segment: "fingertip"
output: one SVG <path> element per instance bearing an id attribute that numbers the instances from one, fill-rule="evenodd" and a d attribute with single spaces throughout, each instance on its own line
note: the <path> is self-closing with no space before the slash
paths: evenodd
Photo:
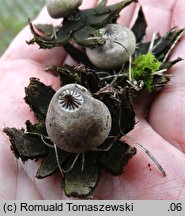
<path id="1" fill-rule="evenodd" d="M 61 23 L 62 19 L 63 18 L 59 19 L 55 19 L 51 17 L 50 16 L 48 13 L 46 6 L 45 5 L 33 21 L 34 23 L 38 23 L 38 22 L 43 24 L 47 24 L 45 23 L 50 24 L 57 25 Z"/>
<path id="2" fill-rule="evenodd" d="M 137 10 L 138 7 L 139 9 L 138 4 L 139 3 L 133 3 L 131 4 L 125 8 L 120 12 L 120 16 L 118 20 L 118 24 L 119 22 L 120 24 L 128 27 L 132 27 L 133 24 L 136 19 L 137 15 L 138 8 Z"/>

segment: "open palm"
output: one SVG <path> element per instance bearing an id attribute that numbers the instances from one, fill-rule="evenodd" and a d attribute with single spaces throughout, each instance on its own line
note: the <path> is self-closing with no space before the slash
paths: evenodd
<path id="1" fill-rule="evenodd" d="M 137 155 L 129 162 L 124 174 L 118 177 L 112 177 L 109 173 L 104 173 L 94 194 L 94 199 L 185 199 L 185 193 L 185 102 L 185 62 L 181 62 L 172 69 L 173 76 L 169 84 L 151 100 L 147 95 L 142 95 L 138 97 L 134 106 L 139 121 L 134 130 L 128 134 L 138 141 L 151 151 L 166 171 L 167 176 L 163 177 L 159 171 L 147 156 L 139 148 Z M 30 77 L 36 77 L 46 84 L 51 86 L 56 89 L 60 84 L 57 78 L 45 72 L 44 68 L 49 65 L 60 65 L 64 63 L 72 61 L 66 54 L 61 47 L 50 50 L 39 50 L 37 46 L 30 46 L 26 45 L 25 41 L 31 39 L 31 34 L 27 26 L 15 39 L 0 60 L 0 115 L 0 182 L 0 199 L 64 199 L 66 198 L 62 191 L 58 189 L 61 183 L 58 175 L 52 176 L 42 180 L 35 179 L 34 176 L 39 164 L 28 161 L 25 164 L 15 159 L 10 149 L 10 144 L 7 136 L 3 134 L 2 130 L 5 126 L 22 128 L 27 119 L 34 121 L 33 114 L 22 98 L 24 97 L 24 87 L 28 85 Z M 146 40 L 151 39 L 152 32 L 157 31 L 163 34 L 169 30 L 171 26 L 176 25 L 184 27 L 185 13 L 184 15 L 185 1 L 177 0 L 172 0 L 168 1 L 162 0 L 139 0 L 144 9 L 148 24 Z M 125 25 L 129 26 L 137 13 L 138 5 L 133 4 L 124 10 L 119 22 Z M 185 40 L 183 38 L 174 51 L 172 58 L 179 56 L 185 57 Z M 53 22 L 48 16 L 44 9 L 35 21 L 40 23 Z M 93 7 L 98 1 L 90 1 L 84 0 L 83 7 Z M 107 3 L 111 4 L 119 1 L 110 1 Z"/>

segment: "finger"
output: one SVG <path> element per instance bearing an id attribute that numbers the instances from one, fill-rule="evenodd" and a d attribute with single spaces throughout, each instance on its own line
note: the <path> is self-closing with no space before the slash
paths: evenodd
<path id="1" fill-rule="evenodd" d="M 159 32 L 162 35 L 166 33 L 169 29 L 171 25 L 172 11 L 173 7 L 175 3 L 175 0 L 170 0 L 167 2 L 164 0 L 157 1 L 155 0 L 149 0 L 151 1 L 145 0 L 141 0 L 139 1 L 143 8 L 145 16 L 146 16 L 147 24 L 148 24 L 146 34 L 146 40 L 150 40 L 154 32 L 155 31 Z"/>
<path id="2" fill-rule="evenodd" d="M 34 113 L 30 111 L 30 107 L 26 104 L 23 98 L 25 97 L 24 87 L 26 87 L 29 83 L 29 77 L 35 77 L 39 78 L 42 82 L 48 85 L 52 86 L 52 88 L 57 89 L 59 85 L 59 81 L 58 78 L 48 73 L 43 73 L 43 66 L 33 61 L 23 60 L 2 60 L 0 66 L 1 64 L 1 75 L 0 94 L 1 102 L 0 111 L 1 115 L 0 122 L 0 152 L 3 152 L 3 154 L 0 158 L 0 181 L 3 186 L 3 188 L 1 184 L 0 191 L 0 198 L 7 199 L 22 199 L 26 198 L 33 199 L 40 199 L 44 198 L 49 199 L 59 199 L 64 198 L 63 193 L 56 192 L 48 185 L 60 185 L 59 179 L 54 178 L 50 178 L 46 180 L 41 184 L 37 181 L 35 181 L 34 175 L 38 166 L 32 164 L 28 168 L 28 162 L 25 167 L 24 167 L 20 161 L 15 160 L 14 156 L 10 150 L 10 145 L 8 137 L 2 132 L 4 127 L 13 127 L 20 128 L 24 127 L 26 119 L 28 119 L 35 123 Z M 44 192 L 44 186 L 48 189 Z"/>
<path id="3" fill-rule="evenodd" d="M 3 60 L 10 59 L 29 59 L 45 65 L 49 65 L 47 64 L 53 65 L 61 63 L 65 58 L 66 53 L 64 51 L 61 47 L 58 47 L 51 50 L 47 49 L 39 49 L 38 45 L 34 44 L 35 45 L 29 45 L 25 42 L 33 38 L 33 36 L 30 30 L 29 26 L 26 26 L 15 38 L 10 45 L 2 57 Z M 60 23 L 59 22 L 58 20 L 54 20 L 48 16 L 46 8 L 44 8 L 33 22 L 36 23 L 40 23 L 49 24 L 51 23 L 56 24 L 56 22 Z"/>
<path id="4" fill-rule="evenodd" d="M 118 19 L 118 23 L 120 23 L 120 24 L 125 26 L 129 26 L 131 21 L 133 18 L 134 11 L 136 6 L 136 3 L 131 3 L 131 4 L 123 9 L 120 13 L 120 15 Z M 108 0 L 107 5 L 115 4 L 116 3 L 120 2 L 120 0 Z"/>
<path id="5" fill-rule="evenodd" d="M 61 175 L 60 177 L 56 175 L 51 177 L 46 178 L 41 181 L 35 178 L 35 174 L 38 168 L 39 168 L 39 164 L 32 161 L 28 161 L 23 164 L 22 161 L 16 159 L 10 149 L 8 138 L 4 141 L 0 139 L 0 152 L 4 152 L 3 153 L 0 158 L 0 200 L 14 200 L 33 199 L 37 199 L 41 200 L 42 199 L 53 200 L 66 199 L 63 190 L 52 189 L 54 184 L 55 188 L 60 188 L 61 182 Z"/>
<path id="6" fill-rule="evenodd" d="M 185 5 L 185 1 L 177 0 L 176 0 L 172 13 L 172 25 L 179 26 L 181 28 L 185 28 L 185 15 L 184 11 Z"/>
<path id="7" fill-rule="evenodd" d="M 173 75 L 171 78 L 171 80 L 154 101 L 151 107 L 148 120 L 152 126 L 158 133 L 175 146 L 182 151 L 185 152 L 185 135 L 184 131 L 185 125 L 185 81 L 185 65 L 184 61 L 174 67 L 172 71 Z M 178 47 L 177 48 L 173 56 L 185 56 L 185 41 L 182 41 L 178 46 L 182 46 L 180 48 Z"/>
<path id="8" fill-rule="evenodd" d="M 1 119 L 0 120 L 0 132 L 5 126 L 18 127 L 24 125 L 24 123 L 29 117 L 33 122 L 34 118 L 33 113 L 31 112 L 29 107 L 23 99 L 25 96 L 24 88 L 29 85 L 29 77 L 34 77 L 38 78 L 47 85 L 51 85 L 55 90 L 59 86 L 59 82 L 58 78 L 54 76 L 49 73 L 43 73 L 43 69 L 44 69 L 42 65 L 32 61 L 22 60 L 11 60 L 7 61 L 3 60 L 5 61 L 1 61 L 1 78 L 2 76 L 0 87 L 0 92 L 1 104 L 4 106 L 0 106 Z"/>
<path id="9" fill-rule="evenodd" d="M 173 75 L 169 83 L 161 93 L 156 99 L 153 104 L 151 108 L 149 117 L 149 121 L 154 129 L 162 136 L 168 141 L 185 153 L 185 135 L 184 131 L 185 125 L 185 108 L 184 110 L 185 104 L 185 61 L 183 61 L 174 66 L 174 68 L 170 71 Z M 178 25 L 182 28 L 185 28 L 185 23 L 183 23 L 185 19 L 185 15 L 183 9 L 185 5 L 185 1 L 176 1 L 176 3 L 174 6 L 172 20 L 171 19 L 172 25 Z M 182 39 L 175 49 L 171 58 L 174 59 L 178 57 L 185 57 L 185 34 Z"/>
<path id="10" fill-rule="evenodd" d="M 30 59 L 47 66 L 50 65 L 60 65 L 64 60 L 66 56 L 66 54 L 63 48 L 61 47 L 57 47 L 50 50 L 46 49 L 39 49 L 38 45 L 30 45 L 29 47 L 27 43 L 26 45 L 26 41 L 30 40 L 33 36 L 30 30 L 28 25 L 27 27 L 26 27 L 22 30 L 12 42 L 7 50 L 2 57 L 2 59 Z M 49 17 L 49 16 L 45 7 L 34 21 L 34 23 L 40 23 L 45 24 L 49 23 L 55 24 L 60 23 L 61 20 L 55 20 Z M 96 3 L 97 2 L 96 0 L 90 1 L 84 0 L 82 5 L 81 8 L 93 7 Z"/>
<path id="11" fill-rule="evenodd" d="M 2 153 L 0 159 L 0 199 L 2 200 L 13 199 L 11 200 L 15 199 L 16 195 L 16 190 L 17 172 L 17 164 L 14 158 L 13 159 L 12 153 L 9 148 L 8 149 L 6 145 L 4 145 L 4 140 L 0 138 L 0 152 Z"/>

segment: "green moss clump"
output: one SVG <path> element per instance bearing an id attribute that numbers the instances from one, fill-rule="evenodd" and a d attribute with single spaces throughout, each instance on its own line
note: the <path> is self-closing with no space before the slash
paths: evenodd
<path id="1" fill-rule="evenodd" d="M 152 92 L 154 86 L 153 85 L 153 73 L 160 69 L 160 65 L 161 67 L 161 62 L 157 60 L 155 56 L 150 52 L 151 53 L 149 53 L 142 55 L 141 55 L 135 59 L 132 65 L 132 75 L 135 80 L 143 80 L 144 82 L 144 86 L 147 91 Z"/>

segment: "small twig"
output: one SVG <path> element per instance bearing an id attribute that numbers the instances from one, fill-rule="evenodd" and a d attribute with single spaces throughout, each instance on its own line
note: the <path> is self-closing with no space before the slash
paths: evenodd
<path id="1" fill-rule="evenodd" d="M 151 53 L 154 47 L 154 44 L 157 37 L 157 32 L 154 32 L 152 36 L 152 41 L 151 39 L 150 45 L 148 50 L 148 54 L 150 51 Z"/>
<path id="2" fill-rule="evenodd" d="M 131 68 L 132 61 L 132 57 L 130 55 L 129 60 L 129 70 L 128 74 L 129 76 L 128 75 L 129 82 L 132 82 L 132 66 Z"/>
<path id="3" fill-rule="evenodd" d="M 53 26 L 53 32 L 51 36 L 51 39 L 54 39 L 52 38 L 57 39 L 57 34 L 58 30 Z"/>
<path id="4" fill-rule="evenodd" d="M 134 139 L 127 135 L 123 134 L 123 135 L 129 139 L 131 141 L 136 144 L 143 149 L 143 150 L 150 158 L 158 168 L 161 172 L 164 177 L 166 177 L 166 173 L 163 168 L 159 163 L 156 158 L 152 155 L 150 151 L 148 150 L 142 145 Z"/>
<path id="5" fill-rule="evenodd" d="M 51 148 L 54 148 L 54 145 L 48 143 L 43 139 L 47 139 L 50 140 L 50 138 L 38 133 L 34 132 L 24 132 L 24 134 L 27 134 L 39 136 L 45 145 Z"/>
<path id="6" fill-rule="evenodd" d="M 95 40 L 103 40 L 103 37 L 87 37 L 89 38 L 85 38 L 84 41 Z"/>
<path id="7" fill-rule="evenodd" d="M 70 169 L 64 170 L 62 171 L 65 173 L 67 173 L 72 170 L 75 164 L 79 157 L 81 153 L 78 153 L 75 158 L 70 167 L 68 168 Z"/>
<path id="8" fill-rule="evenodd" d="M 123 49 L 124 47 L 124 49 L 127 53 L 130 57 L 130 54 L 126 48 L 127 47 L 123 46 L 124 45 L 118 42 L 119 41 L 112 40 L 112 42 L 117 44 L 121 46 Z"/>
<path id="9" fill-rule="evenodd" d="M 153 156 L 149 150 L 148 150 L 142 145 L 134 139 L 124 133 L 121 128 L 121 110 L 120 112 L 120 116 L 119 120 L 120 119 L 119 123 L 120 133 L 124 136 L 126 137 L 131 141 L 136 144 L 143 149 L 143 150 L 150 158 L 158 168 L 161 172 L 164 177 L 166 176 L 166 173 L 155 157 Z"/>
<path id="10" fill-rule="evenodd" d="M 105 77 L 99 78 L 101 82 L 102 81 L 109 79 L 114 78 L 116 77 L 116 78 L 125 76 L 125 74 L 118 74 L 116 75 L 110 75 Z"/>
<path id="11" fill-rule="evenodd" d="M 168 69 L 161 69 L 163 70 L 156 71 L 151 74 L 154 75 L 158 75 L 162 76 L 167 75 L 168 77 L 168 74 L 163 74 L 166 72 L 167 72 Z"/>
<path id="12" fill-rule="evenodd" d="M 85 161 L 85 153 L 82 153 L 82 165 L 81 170 L 83 173 Z"/>
<path id="13" fill-rule="evenodd" d="M 92 151 L 98 151 L 102 152 L 105 151 L 105 152 L 110 150 L 115 142 L 118 140 L 119 136 L 110 136 L 107 138 L 114 138 L 111 143 L 108 147 L 104 149 L 96 148 L 92 149 Z"/>
<path id="14" fill-rule="evenodd" d="M 68 173 L 69 172 L 73 169 L 75 164 L 79 157 L 81 153 L 78 153 L 75 158 L 70 167 L 68 168 L 70 169 L 65 170 L 61 168 L 63 167 L 61 167 L 59 158 L 58 154 L 58 150 L 56 144 L 54 144 L 55 153 L 56 157 L 57 164 L 62 176 L 64 177 L 64 173 Z M 82 164 L 82 170 L 84 168 L 84 164 Z"/>
<path id="15" fill-rule="evenodd" d="M 56 157 L 57 164 L 62 176 L 64 177 L 64 171 L 61 167 L 59 159 L 58 152 L 56 144 L 54 144 L 55 153 Z"/>
<path id="16" fill-rule="evenodd" d="M 45 145 L 51 148 L 54 148 L 54 145 L 48 143 L 43 139 L 46 138 L 42 135 L 41 134 L 41 139 Z"/>
<path id="17" fill-rule="evenodd" d="M 97 151 L 101 152 L 105 151 L 105 152 L 110 150 L 112 147 L 114 143 L 113 141 L 108 147 L 104 149 L 96 148 L 92 149 L 92 151 Z"/>

